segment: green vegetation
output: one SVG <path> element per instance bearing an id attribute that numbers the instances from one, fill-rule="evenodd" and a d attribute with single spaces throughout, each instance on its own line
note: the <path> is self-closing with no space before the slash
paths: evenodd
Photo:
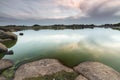
<path id="1" fill-rule="evenodd" d="M 74 80 L 78 75 L 78 74 L 74 72 L 72 73 L 70 73 L 62 71 L 63 72 L 59 72 L 52 75 L 48 75 L 40 77 L 36 77 L 24 79 L 25 80 Z"/>
<path id="2" fill-rule="evenodd" d="M 16 44 L 17 40 L 8 40 L 10 41 L 5 41 L 1 43 L 3 44 L 8 48 L 10 48 Z"/>
<path id="3" fill-rule="evenodd" d="M 31 26 L 19 25 L 20 26 L 14 25 L 0 26 L 0 30 L 8 31 L 12 32 L 24 30 L 32 30 L 30 29 L 34 30 L 38 31 L 36 30 L 47 29 L 52 29 L 56 30 L 63 29 L 81 29 L 88 28 L 92 29 L 96 27 L 103 28 L 113 28 L 120 27 L 120 23 L 115 23 L 117 24 L 105 24 L 101 25 L 87 24 L 80 24 L 66 25 L 62 24 L 48 25 L 47 26 L 43 25 L 45 26 L 37 24 Z"/>
<path id="4" fill-rule="evenodd" d="M 5 54 L 4 53 L 0 53 L 0 59 L 2 59 L 3 58 Z"/>
<path id="5" fill-rule="evenodd" d="M 10 67 L 12 68 L 7 69 L 2 72 L 2 76 L 3 74 L 6 78 L 11 79 L 14 77 L 14 73 L 15 73 L 14 67 Z"/>
<path id="6" fill-rule="evenodd" d="M 0 26 L 0 30 L 9 31 L 11 32 L 25 30 L 32 30 L 30 29 L 34 30 L 38 31 L 36 30 L 47 29 L 52 29 L 56 30 L 63 29 L 78 29 L 89 28 L 93 28 L 96 26 L 93 24 L 88 25 L 80 24 L 66 25 L 60 24 L 62 25 L 53 25 L 43 26 L 36 24 L 32 26 L 23 26 L 25 25 L 21 26 L 11 25 L 4 26 Z"/>
<path id="7" fill-rule="evenodd" d="M 120 31 L 120 27 L 116 27 L 111 29 L 118 30 Z"/>

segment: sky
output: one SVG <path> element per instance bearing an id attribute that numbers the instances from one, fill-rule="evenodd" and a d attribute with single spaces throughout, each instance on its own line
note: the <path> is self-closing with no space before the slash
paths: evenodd
<path id="1" fill-rule="evenodd" d="M 120 22 L 120 0 L 0 0 L 0 25 L 16 24 L 17 25 L 31 25 L 36 24 L 45 25 L 62 24 L 99 24 L 116 23 Z"/>

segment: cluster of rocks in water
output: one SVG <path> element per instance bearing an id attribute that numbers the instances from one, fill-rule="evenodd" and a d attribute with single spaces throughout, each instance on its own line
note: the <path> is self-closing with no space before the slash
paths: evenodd
<path id="1" fill-rule="evenodd" d="M 10 32 L 6 32 L 2 30 L 0 30 L 0 54 L 3 53 L 9 53 L 7 47 L 3 44 L 1 43 L 4 43 L 6 41 L 17 40 L 17 35 L 13 34 L 15 33 Z M 12 51 L 9 52 L 12 53 Z"/>
<path id="2" fill-rule="evenodd" d="M 8 41 L 17 40 L 17 35 L 14 34 L 14 33 L 7 31 L 8 32 L 1 30 L 0 31 L 0 54 L 13 54 L 13 51 L 12 50 L 8 51 L 8 49 L 6 45 L 4 45 L 4 42 Z M 5 70 L 13 66 L 14 65 L 12 61 L 4 59 L 0 60 L 0 74 Z M 6 78 L 2 75 L 0 75 L 0 80 L 6 80 Z"/>
<path id="3" fill-rule="evenodd" d="M 13 80 L 24 80 L 28 78 L 35 77 L 37 77 L 42 76 L 55 74 L 55 73 L 63 71 L 70 73 L 74 72 L 78 73 L 78 77 L 75 78 L 75 80 L 120 80 L 120 73 L 109 67 L 101 63 L 97 62 L 84 62 L 79 64 L 79 65 L 72 68 L 67 67 L 65 66 L 57 60 L 55 59 L 41 59 L 41 60 L 30 62 L 22 65 L 17 69 L 15 73 L 14 78 Z M 8 60 L 0 60 L 0 70 L 1 70 L 11 67 L 13 64 L 14 63 Z M 2 75 L 0 75 L 0 80 L 8 80 Z"/>

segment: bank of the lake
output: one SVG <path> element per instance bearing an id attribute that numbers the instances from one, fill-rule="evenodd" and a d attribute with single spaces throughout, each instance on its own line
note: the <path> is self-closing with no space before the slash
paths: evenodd
<path id="1" fill-rule="evenodd" d="M 8 53 L 12 54 L 14 52 L 12 51 L 8 51 L 7 47 L 8 48 L 9 48 L 13 46 L 14 44 L 12 43 L 17 41 L 17 35 L 11 32 L 6 32 L 2 30 L 0 30 L 0 58 L 1 60 L 1 56 L 4 54 L 10 54 Z"/>
<path id="2" fill-rule="evenodd" d="M 91 61 L 80 63 L 79 65 L 75 66 L 72 68 L 70 68 L 62 64 L 59 60 L 55 59 L 43 59 L 39 60 L 31 62 L 24 64 L 23 64 L 19 67 L 18 67 L 13 75 L 13 77 L 8 77 L 8 75 L 11 75 L 11 72 L 5 74 L 5 73 L 4 71 L 1 75 L 0 73 L 0 80 L 5 80 L 9 79 L 16 80 L 119 80 L 120 78 L 120 73 L 116 71 L 110 67 L 107 66 L 101 63 L 97 62 L 91 62 Z M 12 63 L 8 60 L 3 60 L 1 61 L 0 59 L 0 63 L 3 63 L 3 61 L 7 61 L 7 62 L 3 64 L 9 65 L 7 64 Z"/>

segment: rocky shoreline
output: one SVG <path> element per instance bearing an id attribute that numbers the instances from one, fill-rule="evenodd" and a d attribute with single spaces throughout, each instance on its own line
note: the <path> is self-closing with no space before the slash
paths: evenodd
<path id="1" fill-rule="evenodd" d="M 117 30 L 120 30 L 120 23 L 115 23 L 117 24 L 103 24 L 99 25 L 91 24 L 80 24 L 66 25 L 63 24 L 59 25 L 61 24 L 49 25 L 43 25 L 35 24 L 30 26 L 24 25 L 12 25 L 0 26 L 0 30 L 13 32 L 25 30 L 34 30 L 38 31 L 36 30 L 47 29 L 59 30 L 68 29 L 80 29 L 91 28 L 89 29 L 98 28 L 109 28 Z"/>
<path id="2" fill-rule="evenodd" d="M 13 80 L 43 80 L 45 79 L 40 79 L 41 77 L 48 76 L 52 76 L 58 73 L 61 75 L 60 73 L 64 72 L 68 74 L 72 74 L 73 73 L 78 74 L 74 76 L 73 75 L 74 79 L 69 79 L 72 80 L 120 80 L 120 73 L 109 67 L 101 63 L 97 62 L 85 62 L 81 63 L 78 65 L 72 68 L 67 67 L 62 64 L 59 60 L 53 59 L 41 59 L 41 60 L 30 62 L 22 65 L 17 69 L 15 73 L 14 78 Z M 0 64 L 3 64 L 0 66 L 0 70 L 7 69 L 5 68 L 9 68 L 14 64 L 9 60 L 0 60 Z M 7 80 L 4 75 L 0 75 L 0 80 Z M 59 79 L 52 77 L 54 79 L 47 79 L 50 80 L 70 80 L 68 79 Z M 65 77 L 64 74 L 63 77 Z M 69 77 L 68 75 L 67 77 Z"/>
<path id="3" fill-rule="evenodd" d="M 11 32 L 6 32 L 2 30 L 0 30 L 0 54 L 7 53 L 8 53 L 8 51 L 7 47 L 4 43 L 4 42 L 9 41 L 17 40 L 17 35 L 16 35 Z"/>

